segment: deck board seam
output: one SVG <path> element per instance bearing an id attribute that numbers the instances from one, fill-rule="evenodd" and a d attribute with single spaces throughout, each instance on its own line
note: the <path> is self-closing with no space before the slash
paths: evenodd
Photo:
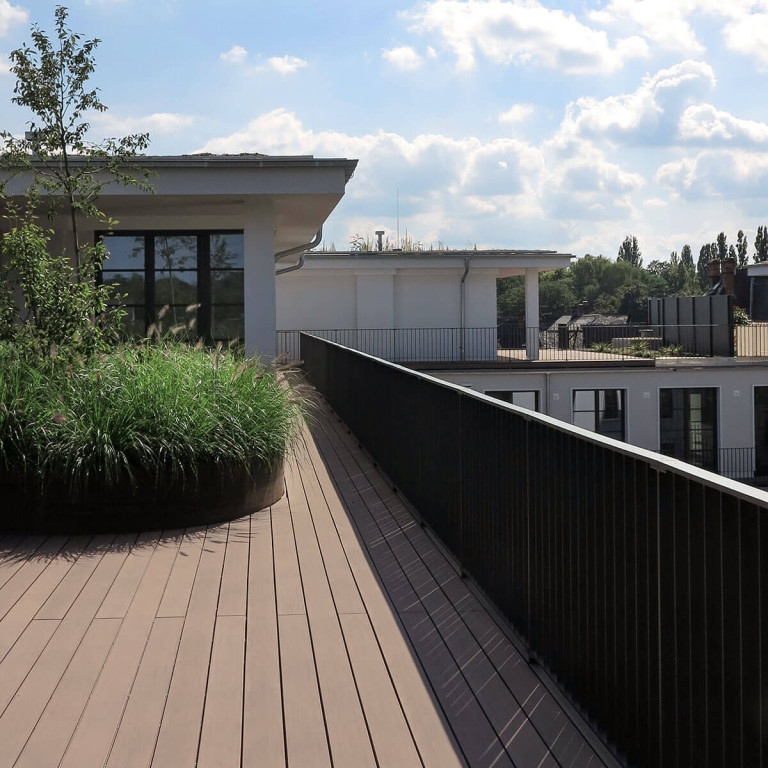
<path id="1" fill-rule="evenodd" d="M 299 478 L 306 499 L 311 524 L 323 568 L 340 633 L 359 704 L 375 763 L 380 766 L 379 760 L 370 727 L 368 717 L 364 707 L 357 677 L 349 650 L 348 644 L 330 577 L 329 576 L 325 557 L 317 531 L 315 518 L 313 514 L 306 483 L 301 473 Z M 306 453 L 308 465 L 306 472 L 316 472 L 311 457 Z M 320 488 L 323 501 L 327 506 L 325 497 Z M 361 596 L 361 601 L 365 609 L 365 604 Z M 354 576 L 349 568 L 353 580 Z M 370 625 L 370 617 L 368 619 Z"/>
<path id="2" fill-rule="evenodd" d="M 211 634 L 211 638 L 206 677 L 206 682 L 203 697 L 203 704 L 200 719 L 197 748 L 195 752 L 195 765 L 199 763 L 199 759 L 207 702 L 207 697 L 210 680 L 211 667 L 216 635 L 218 614 L 218 608 L 221 596 L 221 587 L 223 581 L 227 550 L 229 544 L 230 524 L 227 522 L 227 537 L 221 562 L 221 570 L 219 576 L 219 585 L 216 598 L 216 604 L 213 614 L 213 629 Z"/>
<path id="3" fill-rule="evenodd" d="M 277 588 L 277 571 L 275 555 L 274 534 L 273 517 L 272 506 L 269 506 L 269 511 L 271 546 L 272 548 L 272 561 L 274 604 L 275 611 L 274 616 L 276 628 L 277 647 L 278 651 L 277 655 L 279 676 L 282 718 L 283 738 L 283 750 L 285 767 L 288 768 L 288 743 L 286 719 L 285 692 L 284 685 L 282 655 L 280 652 L 280 628 L 278 599 Z M 287 498 L 287 484 L 285 484 L 285 495 Z M 250 559 L 249 561 L 249 572 L 250 570 Z"/>
<path id="4" fill-rule="evenodd" d="M 200 551 L 201 553 L 196 566 L 194 577 L 190 583 L 190 599 L 187 601 L 183 618 L 182 627 L 179 633 L 179 639 L 174 656 L 174 661 L 170 673 L 168 686 L 159 719 L 151 755 L 150 757 L 149 766 L 153 765 L 157 747 L 173 680 L 176 669 L 180 648 L 191 600 L 191 596 L 198 573 L 202 559 L 202 553 L 208 537 L 209 527 L 206 526 Z M 162 603 L 162 599 L 158 606 L 158 611 Z M 153 624 L 158 618 L 156 614 Z M 163 618 L 178 618 L 176 617 L 160 617 Z"/>
<path id="5" fill-rule="evenodd" d="M 129 702 L 134 689 L 149 642 L 155 622 L 157 619 L 157 614 L 167 587 L 175 563 L 183 541 L 183 533 L 177 536 L 178 540 L 177 549 L 165 580 L 165 583 L 147 632 L 141 654 L 130 684 L 129 689 L 121 710 L 104 762 L 105 765 L 108 764 Z M 149 561 L 141 580 L 137 586 L 134 596 L 131 601 L 131 606 L 135 598 L 138 593 L 145 576 L 149 569 L 151 564 Z M 122 629 L 124 618 L 113 642 L 113 647 Z M 105 664 L 112 652 L 112 646 L 105 659 Z M 156 546 L 151 557 L 153 557 L 157 551 L 157 546 Z M 94 687 L 94 690 L 98 682 L 98 677 Z M 90 701 L 90 694 L 86 706 Z M 127 617 L 130 606 L 126 613 Z M 158 541 L 162 540 L 162 536 Z"/>
<path id="6" fill-rule="evenodd" d="M 332 767 L 334 759 L 324 699 L 317 662 L 317 658 L 308 608 L 301 561 L 299 554 L 294 521 L 294 510 L 289 489 L 287 486 L 286 493 L 294 547 L 301 586 L 302 598 L 304 604 L 306 620 L 312 654 L 312 658 L 319 698 L 329 757 Z M 303 486 L 299 475 L 298 484 L 303 493 Z"/>

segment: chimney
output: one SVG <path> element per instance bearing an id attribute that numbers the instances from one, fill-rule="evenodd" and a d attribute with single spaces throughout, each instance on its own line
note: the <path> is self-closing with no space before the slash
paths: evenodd
<path id="1" fill-rule="evenodd" d="M 375 235 L 377 236 L 377 246 L 379 252 L 383 251 L 383 236 L 386 232 L 382 230 L 380 231 L 375 231 Z"/>
<path id="2" fill-rule="evenodd" d="M 736 259 L 729 257 L 722 261 L 722 271 L 721 282 L 727 293 L 729 295 L 733 296 L 735 291 L 735 275 Z"/>
<path id="3" fill-rule="evenodd" d="M 713 259 L 708 264 L 707 271 L 707 275 L 709 283 L 709 287 L 712 288 L 720 281 L 720 261 L 717 259 Z"/>
<path id="4" fill-rule="evenodd" d="M 571 319 L 574 320 L 579 318 L 583 316 L 586 312 L 588 305 L 586 301 L 584 302 L 578 303 L 573 307 Z"/>

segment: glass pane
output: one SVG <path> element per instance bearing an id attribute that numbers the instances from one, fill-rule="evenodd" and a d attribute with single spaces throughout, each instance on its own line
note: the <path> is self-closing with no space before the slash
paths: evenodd
<path id="1" fill-rule="evenodd" d="M 520 391 L 512 393 L 512 403 L 517 406 L 528 409 L 533 411 L 537 411 L 537 392 L 533 391 Z"/>
<path id="2" fill-rule="evenodd" d="M 233 271 L 212 271 L 211 276 L 211 283 L 212 303 L 226 303 L 231 304 L 238 303 L 242 303 L 244 299 L 244 277 L 242 269 Z"/>
<path id="3" fill-rule="evenodd" d="M 574 411 L 587 411 L 585 410 L 593 411 L 595 406 L 594 399 L 594 390 L 576 390 L 573 395 L 574 399 L 573 404 Z"/>
<path id="4" fill-rule="evenodd" d="M 135 269 L 144 269 L 145 265 L 144 256 L 144 235 L 110 235 L 104 237 L 103 241 L 106 247 L 108 255 L 103 264 L 104 268 L 112 270 Z"/>
<path id="5" fill-rule="evenodd" d="M 197 284 L 197 271 L 176 271 L 172 272 L 162 271 L 157 271 L 155 275 L 155 300 L 158 305 L 169 304 L 182 304 L 187 305 L 197 303 L 198 299 Z"/>
<path id="6" fill-rule="evenodd" d="M 162 305 L 158 304 L 155 308 L 155 318 L 162 326 L 163 332 L 174 326 L 182 324 L 188 325 L 191 319 L 195 317 L 195 325 L 192 332 L 194 336 L 197 322 L 197 308 L 187 311 L 187 304 L 173 305 Z M 161 319 L 160 315 L 164 306 L 168 306 Z"/>
<path id="7" fill-rule="evenodd" d="M 120 272 L 109 270 L 104 270 L 102 274 L 102 280 L 103 284 L 116 286 L 115 293 L 121 297 L 121 302 L 129 304 L 143 304 L 145 300 L 145 276 L 143 271 L 139 272 Z"/>
<path id="8" fill-rule="evenodd" d="M 145 307 L 142 305 L 124 306 L 123 309 L 126 314 L 122 322 L 122 326 L 125 333 L 129 335 L 143 337 L 146 332 L 146 324 Z"/>
<path id="9" fill-rule="evenodd" d="M 211 335 L 216 340 L 230 341 L 236 338 L 243 340 L 244 336 L 244 309 L 242 305 L 237 306 L 213 306 L 211 310 Z"/>
<path id="10" fill-rule="evenodd" d="M 214 234 L 210 235 L 210 263 L 212 269 L 243 268 L 244 264 L 243 253 L 243 234 Z"/>
<path id="11" fill-rule="evenodd" d="M 172 236 L 158 235 L 154 237 L 155 257 L 155 269 L 167 271 L 177 269 L 197 269 L 197 237 L 193 235 Z"/>

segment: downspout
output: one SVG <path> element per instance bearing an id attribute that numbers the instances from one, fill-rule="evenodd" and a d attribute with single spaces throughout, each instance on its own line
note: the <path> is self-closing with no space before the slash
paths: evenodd
<path id="1" fill-rule="evenodd" d="M 550 411 L 551 385 L 550 376 L 550 372 L 546 370 L 545 374 L 545 401 L 543 405 L 542 411 L 545 415 L 549 415 Z"/>
<path id="2" fill-rule="evenodd" d="M 299 260 L 295 265 L 276 270 L 276 276 L 300 269 L 304 264 L 304 252 L 318 246 L 322 239 L 322 225 L 311 242 L 280 251 L 276 253 L 274 257 L 275 263 L 286 257 L 297 253 L 301 253 Z"/>
<path id="3" fill-rule="evenodd" d="M 465 361 L 465 352 L 466 312 L 465 282 L 469 271 L 470 257 L 464 257 L 465 268 L 460 283 L 460 360 Z"/>

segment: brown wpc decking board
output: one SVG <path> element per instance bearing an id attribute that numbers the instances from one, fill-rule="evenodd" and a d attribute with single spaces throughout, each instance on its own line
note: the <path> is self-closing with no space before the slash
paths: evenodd
<path id="1" fill-rule="evenodd" d="M 286 496 L 272 507 L 224 525 L 109 537 L 0 537 L 0 768 L 47 765 L 83 768 L 158 768 L 192 766 L 301 768 L 305 766 L 427 768 L 462 766 L 603 766 L 572 719 L 555 701 L 477 591 L 461 579 L 455 563 L 444 553 L 332 414 L 323 411 L 286 470 Z"/>

